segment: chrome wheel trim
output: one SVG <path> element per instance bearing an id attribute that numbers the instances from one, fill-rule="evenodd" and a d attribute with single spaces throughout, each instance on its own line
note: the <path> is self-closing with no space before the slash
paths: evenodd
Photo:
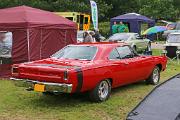
<path id="1" fill-rule="evenodd" d="M 159 69 L 157 68 L 155 68 L 153 72 L 153 79 L 154 83 L 158 83 L 159 79 Z"/>
<path id="2" fill-rule="evenodd" d="M 98 93 L 99 97 L 101 100 L 106 99 L 107 95 L 108 97 L 109 91 L 109 85 L 107 81 L 102 81 L 99 86 Z"/>

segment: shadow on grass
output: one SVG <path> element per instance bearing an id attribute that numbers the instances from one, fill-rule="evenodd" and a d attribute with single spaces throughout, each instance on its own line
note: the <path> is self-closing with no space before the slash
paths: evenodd
<path id="1" fill-rule="evenodd" d="M 129 89 L 135 89 L 143 86 L 147 86 L 146 82 L 142 81 L 141 81 L 139 82 L 138 82 L 126 85 L 112 89 L 111 95 L 112 94 L 116 94 L 114 93 L 125 91 Z"/>
<path id="2" fill-rule="evenodd" d="M 31 100 L 32 104 L 33 102 L 32 106 L 40 107 L 51 108 L 59 107 L 64 108 L 65 111 L 70 110 L 69 107 L 72 109 L 74 108 L 78 109 L 77 108 L 86 106 L 94 104 L 96 105 L 96 103 L 93 103 L 90 101 L 88 92 L 85 93 L 71 94 L 50 95 L 37 94 L 40 96 L 32 99 Z M 131 89 L 133 89 L 146 85 L 145 82 L 139 82 L 137 83 L 131 84 L 124 86 L 113 89 L 111 95 L 112 93 L 112 96 L 117 93 L 122 92 L 126 92 L 126 90 Z M 109 98 L 112 99 L 114 98 Z M 105 103 L 100 103 L 103 104 Z"/>

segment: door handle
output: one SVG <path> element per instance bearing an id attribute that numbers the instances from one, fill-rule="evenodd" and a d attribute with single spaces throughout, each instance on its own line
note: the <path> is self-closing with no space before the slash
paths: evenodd
<path id="1" fill-rule="evenodd" d="M 124 62 L 124 65 L 129 65 L 129 63 L 128 62 Z"/>

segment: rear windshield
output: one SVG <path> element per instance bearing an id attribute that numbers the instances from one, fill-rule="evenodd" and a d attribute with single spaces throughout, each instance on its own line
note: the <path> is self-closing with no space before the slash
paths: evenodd
<path id="1" fill-rule="evenodd" d="M 83 32 L 78 32 L 77 34 L 77 38 L 83 38 Z"/>
<path id="2" fill-rule="evenodd" d="M 128 34 L 123 34 L 125 33 L 121 34 L 115 34 L 108 38 L 108 40 L 113 41 L 119 41 L 123 40 L 124 41 L 129 40 L 127 39 L 131 36 Z"/>
<path id="3" fill-rule="evenodd" d="M 83 60 L 92 60 L 95 56 L 97 49 L 97 47 L 93 46 L 68 46 L 60 50 L 51 56 L 51 57 L 59 59 L 68 59 Z"/>

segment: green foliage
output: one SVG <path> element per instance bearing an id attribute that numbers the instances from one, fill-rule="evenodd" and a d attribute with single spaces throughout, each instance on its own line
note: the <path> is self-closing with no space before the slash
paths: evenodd
<path id="1" fill-rule="evenodd" d="M 174 20 L 174 21 L 180 17 L 180 0 L 94 0 L 98 3 L 99 17 L 100 21 L 109 21 L 109 19 L 115 16 L 126 13 L 133 12 L 141 13 L 142 14 L 157 19 Z M 26 5 L 33 7 L 42 9 L 50 11 L 74 11 L 87 13 L 91 14 L 90 4 L 89 0 L 0 0 L 0 8 L 13 7 L 13 6 Z"/>
<path id="2" fill-rule="evenodd" d="M 180 12 L 178 9 L 178 8 L 175 7 L 173 2 L 175 1 L 173 0 L 150 0 L 152 1 L 146 0 L 140 0 L 142 4 L 142 6 L 140 10 L 140 13 L 151 17 L 155 19 L 163 19 L 174 20 L 178 18 L 180 16 L 178 16 Z"/>
<path id="3" fill-rule="evenodd" d="M 100 32 L 103 36 L 107 38 L 110 34 L 110 29 L 109 25 L 110 27 L 110 22 L 102 22 L 100 23 L 99 24 L 99 28 Z"/>

